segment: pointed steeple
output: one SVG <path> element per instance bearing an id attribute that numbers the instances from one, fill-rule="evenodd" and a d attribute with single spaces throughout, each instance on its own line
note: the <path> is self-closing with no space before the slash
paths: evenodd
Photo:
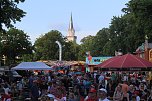
<path id="1" fill-rule="evenodd" d="M 69 26 L 69 30 L 72 30 L 73 28 L 73 23 L 72 14 L 71 12 L 71 16 Z"/>
<path id="2" fill-rule="evenodd" d="M 71 14 L 70 21 L 67 35 L 67 41 L 77 42 L 76 41 L 77 37 L 75 36 L 75 32 L 73 24 L 72 13 Z"/>

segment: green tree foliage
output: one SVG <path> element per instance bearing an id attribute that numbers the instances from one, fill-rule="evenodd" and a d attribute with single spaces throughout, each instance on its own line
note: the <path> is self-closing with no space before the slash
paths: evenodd
<path id="1" fill-rule="evenodd" d="M 26 13 L 22 10 L 17 7 L 17 4 L 21 3 L 19 2 L 23 2 L 26 0 L 0 0 L 0 31 L 1 31 L 5 30 L 2 28 L 6 27 L 8 28 L 13 27 L 12 21 L 14 23 L 16 23 L 16 21 L 21 21 L 21 18 L 25 16 Z"/>
<path id="2" fill-rule="evenodd" d="M 81 60 L 85 60 L 86 54 L 86 52 L 90 51 L 91 55 L 95 54 L 94 47 L 94 36 L 89 35 L 89 36 L 83 38 L 81 41 L 80 49 L 78 59 Z"/>
<path id="3" fill-rule="evenodd" d="M 152 0 L 132 0 L 128 3 L 127 4 L 127 8 L 123 8 L 122 11 L 126 13 L 124 14 L 132 14 L 134 16 L 134 20 L 135 20 L 134 26 L 135 26 L 137 27 L 133 30 L 137 31 L 135 32 L 138 33 L 136 37 L 137 37 L 142 41 L 139 41 L 140 45 L 143 41 L 143 37 L 146 35 L 148 35 L 150 43 L 151 41 L 152 43 L 151 38 L 152 40 L 152 19 L 151 21 L 152 17 Z"/>
<path id="4" fill-rule="evenodd" d="M 127 44 L 125 45 L 132 46 L 130 50 L 131 50 L 131 52 L 135 51 L 136 48 L 143 43 L 145 39 L 145 35 L 148 35 L 149 39 L 149 42 L 152 42 L 152 19 L 151 21 L 152 17 L 152 1 L 150 0 L 132 0 L 126 4 L 127 6 L 127 8 L 123 8 L 122 11 L 125 12 L 125 15 L 122 17 L 125 18 L 128 23 L 126 27 L 127 32 L 129 32 L 127 37 L 130 43 L 129 45 Z"/>
<path id="5" fill-rule="evenodd" d="M 8 61 L 10 61 L 15 62 L 16 58 L 17 57 L 21 58 L 23 56 L 21 55 L 28 54 L 32 54 L 32 45 L 30 41 L 28 40 L 30 40 L 28 35 L 21 30 L 16 29 L 12 28 L 14 29 L 11 29 L 5 33 L 0 33 L 1 34 L 0 37 L 2 40 L 1 42 L 2 46 L 2 50 L 1 55 L 5 55 L 6 56 Z"/>
<path id="6" fill-rule="evenodd" d="M 145 35 L 147 35 L 149 39 L 149 42 L 152 42 L 152 0 L 131 0 L 126 4 L 126 8 L 121 9 L 124 13 L 124 15 L 118 16 L 119 17 L 114 16 L 111 21 L 109 28 L 104 28 L 99 31 L 94 38 L 93 42 L 89 41 L 90 40 L 90 39 L 85 38 L 85 41 L 82 43 L 80 52 L 81 51 L 86 52 L 84 51 L 91 50 L 91 54 L 94 56 L 101 56 L 110 55 L 114 55 L 115 50 L 121 49 L 124 54 L 125 54 L 129 52 L 134 53 L 138 46 L 139 46 L 143 43 L 145 39 Z M 92 43 L 90 44 L 88 44 L 88 42 Z M 93 47 L 93 48 L 89 48 L 91 47 Z"/>
<path id="7" fill-rule="evenodd" d="M 76 43 L 70 42 L 66 42 L 66 38 L 64 38 L 60 32 L 56 30 L 53 30 L 43 35 L 36 40 L 34 45 L 35 47 L 35 59 L 38 60 L 58 60 L 59 58 L 59 48 L 57 44 L 55 43 L 57 40 L 61 43 L 62 47 L 62 60 L 78 60 L 78 55 L 79 47 Z"/>
<path id="8" fill-rule="evenodd" d="M 46 33 L 37 39 L 34 44 L 35 48 L 35 58 L 38 60 L 58 60 L 59 49 L 57 44 L 55 42 L 58 40 L 63 46 L 64 40 L 64 39 L 62 35 L 59 31 L 55 30 L 53 30 L 51 31 L 47 33 Z"/>
<path id="9" fill-rule="evenodd" d="M 130 50 L 130 48 L 129 50 L 130 46 L 128 42 L 129 42 L 128 35 L 130 34 L 127 32 L 128 28 L 126 31 L 127 21 L 125 18 L 121 17 L 113 17 L 110 27 L 110 41 L 112 46 L 111 47 L 112 51 L 113 49 L 113 54 L 115 50 L 122 49 L 124 54 L 125 52 Z"/>
<path id="10" fill-rule="evenodd" d="M 95 37 L 94 38 L 94 47 L 93 51 L 94 49 L 94 54 L 92 55 L 97 56 L 101 56 L 106 55 L 107 51 L 103 51 L 106 46 L 108 41 L 109 41 L 109 29 L 108 28 L 104 28 L 98 32 L 97 33 Z"/>
<path id="11" fill-rule="evenodd" d="M 32 54 L 23 54 L 22 57 L 22 61 L 28 62 L 32 62 L 34 60 L 33 56 L 35 55 Z"/>
<path id="12" fill-rule="evenodd" d="M 115 53 L 113 52 L 118 49 L 120 49 L 122 50 L 124 54 L 129 52 L 134 53 L 138 46 L 139 46 L 143 43 L 145 39 L 145 35 L 148 35 L 149 39 L 149 42 L 152 42 L 152 19 L 152 1 L 150 0 L 132 0 L 127 3 L 127 7 L 122 9 L 122 10 L 125 14 L 119 17 L 116 17 L 114 16 L 111 22 L 111 24 L 109 28 L 110 39 L 106 45 L 108 46 L 104 48 L 103 53 L 106 51 L 111 50 L 107 53 L 110 55 Z M 114 51 L 111 51 L 112 50 Z"/>
<path id="13" fill-rule="evenodd" d="M 79 45 L 73 42 L 65 42 L 63 49 L 63 59 L 66 60 L 78 60 L 79 46 Z"/>

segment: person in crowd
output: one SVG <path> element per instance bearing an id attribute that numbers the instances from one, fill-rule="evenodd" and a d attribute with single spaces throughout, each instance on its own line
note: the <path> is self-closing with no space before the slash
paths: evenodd
<path id="1" fill-rule="evenodd" d="M 48 92 L 49 94 L 52 84 L 52 82 L 48 82 L 47 94 Z"/>
<path id="2" fill-rule="evenodd" d="M 132 97 L 132 101 L 136 101 L 136 96 L 134 94 Z"/>
<path id="3" fill-rule="evenodd" d="M 85 88 L 83 84 L 83 80 L 80 80 L 80 82 L 77 86 L 78 92 L 78 94 L 82 100 L 85 98 Z"/>
<path id="4" fill-rule="evenodd" d="M 130 80 L 131 83 L 134 84 L 136 83 L 136 79 L 135 75 L 132 75 L 131 79 Z"/>
<path id="5" fill-rule="evenodd" d="M 8 95 L 9 92 L 11 92 L 11 90 L 7 82 L 6 81 L 3 87 L 4 90 L 6 95 Z"/>
<path id="6" fill-rule="evenodd" d="M 72 81 L 73 79 L 73 86 L 77 85 L 79 82 L 79 80 L 76 75 L 74 75 Z"/>
<path id="7" fill-rule="evenodd" d="M 136 91 L 135 90 L 134 95 L 136 99 L 136 101 L 140 101 L 140 98 L 139 93 L 140 92 Z M 130 101 L 132 101 L 131 99 Z M 133 97 L 133 96 L 132 95 L 132 97 Z"/>
<path id="8" fill-rule="evenodd" d="M 58 96 L 55 97 L 57 97 L 61 99 L 61 98 L 66 97 L 66 91 L 65 87 L 64 87 L 62 82 L 61 81 L 57 81 L 56 84 L 57 84 L 56 88 L 57 86 L 56 90 L 57 89 Z"/>
<path id="9" fill-rule="evenodd" d="M 67 100 L 68 101 L 76 101 L 75 96 L 74 98 L 74 93 L 73 92 L 69 92 L 69 96 Z"/>
<path id="10" fill-rule="evenodd" d="M 29 89 L 32 87 L 34 78 L 34 74 L 31 74 L 30 78 L 29 76 L 28 85 Z"/>
<path id="11" fill-rule="evenodd" d="M 37 80 L 34 80 L 31 88 L 32 101 L 38 101 L 39 95 L 39 89 L 37 85 Z"/>
<path id="12" fill-rule="evenodd" d="M 97 96 L 96 91 L 94 88 L 91 88 L 88 94 L 88 96 L 85 96 L 87 97 L 83 100 L 86 101 L 96 101 L 97 100 Z"/>
<path id="13" fill-rule="evenodd" d="M 56 86 L 56 80 L 53 80 L 51 85 L 48 90 L 48 93 L 51 94 L 56 95 L 56 88 L 57 84 Z"/>
<path id="14" fill-rule="evenodd" d="M 139 86 L 140 95 L 141 99 L 146 99 L 147 91 L 146 83 L 145 82 L 141 82 Z"/>
<path id="15" fill-rule="evenodd" d="M 57 98 L 53 95 L 52 94 L 48 94 L 46 97 L 46 101 L 61 101 L 61 100 Z"/>
<path id="16" fill-rule="evenodd" d="M 19 91 L 19 95 L 23 94 L 22 93 L 23 87 L 23 83 L 22 85 L 21 81 L 17 81 L 17 90 Z"/>
<path id="17" fill-rule="evenodd" d="M 127 85 L 127 81 L 123 81 L 123 84 L 121 84 L 122 88 L 123 96 L 123 101 L 129 101 L 129 100 L 128 97 L 129 99 L 129 94 L 127 93 L 129 89 L 129 86 Z"/>
<path id="18" fill-rule="evenodd" d="M 84 88 L 85 86 L 85 92 L 87 96 L 91 85 L 91 81 L 90 83 L 89 78 L 85 78 L 83 82 Z"/>
<path id="19" fill-rule="evenodd" d="M 103 73 L 102 72 L 98 79 L 99 81 L 99 83 L 103 83 L 105 78 Z"/>
<path id="20" fill-rule="evenodd" d="M 147 89 L 146 82 L 144 79 L 140 84 L 139 87 L 140 90 L 143 91 Z"/>
<path id="21" fill-rule="evenodd" d="M 117 81 L 112 82 L 110 81 L 109 87 L 110 86 L 110 91 L 108 91 L 110 93 L 108 94 L 111 97 L 114 95 L 115 88 L 118 86 L 118 82 Z M 110 94 L 110 95 L 109 94 Z"/>
<path id="22" fill-rule="evenodd" d="M 78 85 L 75 85 L 72 90 L 73 90 L 75 99 L 78 99 L 76 100 L 80 101 L 80 98 L 79 89 Z"/>
<path id="23" fill-rule="evenodd" d="M 9 91 L 7 95 L 3 89 L 0 94 L 1 96 L 1 101 L 11 101 L 11 93 L 10 95 Z"/>
<path id="24" fill-rule="evenodd" d="M 99 79 L 100 75 L 98 71 L 97 74 L 95 76 L 95 81 L 98 85 L 99 82 Z"/>
<path id="25" fill-rule="evenodd" d="M 107 90 L 103 88 L 101 88 L 100 90 L 99 88 L 98 95 L 98 101 L 110 101 L 107 97 Z"/>
<path id="26" fill-rule="evenodd" d="M 128 77 L 129 78 L 127 74 L 125 73 L 124 72 L 123 81 L 128 81 Z"/>
<path id="27" fill-rule="evenodd" d="M 115 73 L 113 72 L 112 71 L 111 78 L 112 82 L 116 80 L 117 77 Z"/>
<path id="28" fill-rule="evenodd" d="M 147 101 L 152 101 L 152 91 L 151 89 L 150 94 L 147 98 Z"/>
<path id="29" fill-rule="evenodd" d="M 118 85 L 115 90 L 113 97 L 113 101 L 122 101 L 123 100 L 123 96 L 122 87 L 121 85 Z"/>
<path id="30" fill-rule="evenodd" d="M 132 101 L 132 97 L 134 94 L 134 92 L 135 90 L 133 85 L 131 85 L 130 84 L 129 89 L 127 93 L 129 94 L 129 101 Z"/>
<path id="31" fill-rule="evenodd" d="M 109 80 L 107 80 L 107 83 L 105 87 L 107 91 L 108 96 L 110 96 L 112 94 L 113 97 L 113 94 L 111 92 L 112 82 L 109 78 Z"/>

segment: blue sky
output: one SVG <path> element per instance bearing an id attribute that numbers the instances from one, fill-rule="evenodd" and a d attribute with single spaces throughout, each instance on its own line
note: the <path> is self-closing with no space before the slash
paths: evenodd
<path id="1" fill-rule="evenodd" d="M 124 5 L 130 0 L 24 0 L 26 1 L 18 6 L 26 12 L 27 12 L 26 17 L 22 18 L 21 22 L 17 22 L 15 25 L 16 28 L 23 30 L 30 36 L 32 43 L 41 35 L 48 32 L 52 30 L 59 30 L 65 37 L 67 34 L 67 32 L 69 24 L 71 12 L 72 12 L 73 18 L 74 27 L 76 31 L 75 33 L 77 37 L 77 42 L 80 43 L 80 40 L 84 37 L 90 35 L 96 35 L 97 32 L 101 29 L 105 27 L 109 27 L 111 20 L 113 16 L 119 16 L 122 14 L 121 9 L 127 6 Z"/>

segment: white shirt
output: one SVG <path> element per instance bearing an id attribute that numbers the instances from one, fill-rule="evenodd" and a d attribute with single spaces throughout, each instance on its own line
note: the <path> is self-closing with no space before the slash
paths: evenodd
<path id="1" fill-rule="evenodd" d="M 9 95 L 8 94 L 8 92 L 11 91 L 9 88 L 3 88 L 5 92 L 5 94 Z"/>
<path id="2" fill-rule="evenodd" d="M 128 81 L 128 76 L 125 75 L 123 78 L 124 81 Z"/>
<path id="3" fill-rule="evenodd" d="M 136 101 L 140 101 L 140 97 L 138 95 L 136 98 Z"/>
<path id="4" fill-rule="evenodd" d="M 110 101 L 110 100 L 106 98 L 103 100 L 99 99 L 99 101 Z"/>
<path id="5" fill-rule="evenodd" d="M 100 75 L 98 79 L 100 83 L 102 80 L 104 80 L 104 76 L 102 75 Z"/>
<path id="6" fill-rule="evenodd" d="M 51 80 L 51 77 L 49 75 L 48 77 L 48 82 L 52 81 Z"/>

